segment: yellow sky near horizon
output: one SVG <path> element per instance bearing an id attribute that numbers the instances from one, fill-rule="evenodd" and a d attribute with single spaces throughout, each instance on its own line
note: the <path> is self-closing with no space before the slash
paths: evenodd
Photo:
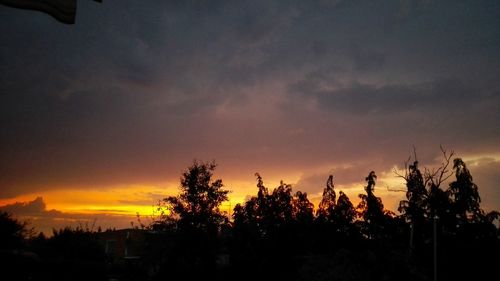
<path id="1" fill-rule="evenodd" d="M 132 226 L 131 222 L 137 225 L 137 213 L 141 217 L 143 223 L 148 224 L 159 212 L 155 212 L 158 200 L 170 195 L 175 195 L 179 192 L 177 184 L 172 183 L 163 186 L 149 185 L 138 185 L 87 190 L 77 189 L 52 190 L 30 194 L 26 194 L 12 198 L 0 200 L 0 206 L 22 202 L 25 203 L 33 201 L 36 197 L 42 197 L 46 207 L 45 211 L 55 210 L 61 213 L 56 214 L 40 213 L 22 214 L 19 218 L 26 220 L 39 231 L 49 232 L 53 228 L 61 228 L 67 226 L 73 226 L 94 224 L 103 228 L 124 228 Z M 255 196 L 257 192 L 256 182 L 230 181 L 224 181 L 230 191 L 229 200 L 221 204 L 221 210 L 231 216 L 232 211 L 236 204 L 244 202 L 251 196 Z M 377 196 L 381 196 L 387 209 L 395 211 L 395 207 L 402 198 L 400 194 L 395 194 L 386 191 L 384 186 L 380 186 L 376 192 Z M 363 182 L 348 186 L 336 185 L 337 193 L 341 190 L 347 194 L 355 206 L 359 203 L 358 193 L 364 193 Z M 316 208 L 321 198 L 321 192 L 314 194 L 309 194 L 309 198 Z M 279 184 L 279 180 L 269 180 L 264 183 L 271 192 Z"/>
<path id="2" fill-rule="evenodd" d="M 158 200 L 179 193 L 179 182 L 172 181 L 154 185 L 150 184 L 138 185 L 140 184 L 85 189 L 78 187 L 68 187 L 64 189 L 56 189 L 24 194 L 8 199 L 0 199 L 0 207 L 21 202 L 25 204 L 32 201 L 38 197 L 42 197 L 45 204 L 45 208 L 41 214 L 32 213 L 28 215 L 24 214 L 22 218 L 29 219 L 36 228 L 45 230 L 55 227 L 62 227 L 67 224 L 86 222 L 97 220 L 97 224 L 104 228 L 115 227 L 119 228 L 130 227 L 130 222 L 136 221 L 137 213 L 141 216 L 147 224 L 154 215 Z M 403 179 L 399 178 L 391 170 L 378 172 L 378 178 L 375 192 L 376 196 L 381 197 L 385 208 L 398 214 L 397 208 L 401 199 L 405 199 L 405 187 Z M 230 190 L 228 201 L 222 204 L 221 210 L 231 215 L 235 205 L 244 202 L 250 197 L 257 194 L 256 180 L 244 180 L 221 176 L 216 173 L 214 178 L 222 178 L 226 189 Z M 358 194 L 365 193 L 364 189 L 365 183 L 362 176 L 359 182 L 353 183 L 347 185 L 335 184 L 337 195 L 341 190 L 349 197 L 355 207 L 359 201 Z M 266 174 L 264 178 L 264 184 L 271 191 L 279 185 L 281 178 Z M 479 183 L 481 193 L 486 212 L 490 209 L 488 205 L 494 199 L 490 190 L 482 188 Z M 302 174 L 296 174 L 282 179 L 286 183 L 292 183 L 293 193 L 301 189 L 296 187 L 296 183 L 300 182 Z M 308 193 L 309 200 L 317 207 L 322 196 L 322 187 L 315 193 Z M 485 156 L 463 157 L 468 160 L 469 167 L 475 168 Z M 42 214 L 55 209 L 58 214 Z M 441 186 L 446 189 L 447 184 Z M 494 162 L 499 158 L 494 157 Z"/>

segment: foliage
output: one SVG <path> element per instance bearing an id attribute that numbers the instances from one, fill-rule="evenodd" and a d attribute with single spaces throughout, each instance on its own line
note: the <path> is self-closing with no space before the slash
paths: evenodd
<path id="1" fill-rule="evenodd" d="M 460 218 L 461 222 L 466 222 L 470 220 L 477 221 L 485 214 L 480 208 L 480 204 L 481 200 L 479 194 L 477 185 L 473 181 L 472 177 L 470 173 L 462 159 L 458 158 L 453 160 L 456 180 L 449 184 L 449 190 L 453 208 L 456 215 Z"/>
<path id="2" fill-rule="evenodd" d="M 333 214 L 336 203 L 336 193 L 334 189 L 333 179 L 333 175 L 330 175 L 327 181 L 325 189 L 323 191 L 322 199 L 320 203 L 317 211 L 317 215 L 319 220 L 331 221 L 333 218 Z"/>
<path id="3" fill-rule="evenodd" d="M 304 226 L 311 224 L 314 218 L 314 205 L 308 200 L 306 192 L 297 191 L 294 197 L 293 202 L 293 218 L 299 225 Z"/>
<path id="4" fill-rule="evenodd" d="M 348 231 L 348 229 L 354 221 L 356 217 L 356 212 L 350 200 L 346 194 L 340 191 L 339 196 L 333 215 L 333 220 L 338 226 L 340 232 Z"/>
<path id="5" fill-rule="evenodd" d="M 48 250 L 45 255 L 55 258 L 62 258 L 66 260 L 79 260 L 100 261 L 104 261 L 105 256 L 104 251 L 99 241 L 97 232 L 79 226 L 74 228 L 70 227 L 66 227 L 58 230 L 54 229 L 53 232 L 53 236 L 47 239 Z"/>
<path id="6" fill-rule="evenodd" d="M 383 229 L 385 225 L 385 221 L 386 217 L 384 211 L 384 207 L 381 198 L 375 196 L 374 194 L 376 182 L 377 177 L 374 171 L 371 171 L 365 179 L 367 181 L 367 185 L 365 186 L 365 190 L 367 194 L 360 194 L 359 197 L 361 200 L 357 207 L 358 215 L 363 221 L 361 222 L 363 234 L 370 238 L 380 238 L 383 234 Z"/>
<path id="7" fill-rule="evenodd" d="M 423 221 L 425 216 L 426 208 L 427 210 L 426 202 L 428 195 L 425 185 L 424 178 L 418 166 L 419 162 L 415 159 L 412 165 L 408 165 L 405 163 L 406 168 L 405 169 L 406 174 L 403 176 L 399 175 L 406 181 L 407 190 L 406 195 L 407 200 L 401 201 L 398 209 L 402 214 L 405 219 L 413 225 L 420 225 Z"/>
<path id="8" fill-rule="evenodd" d="M 227 195 L 229 191 L 224 189 L 223 181 L 219 179 L 213 181 L 212 178 L 216 165 L 214 162 L 208 163 L 199 163 L 195 161 L 189 169 L 183 173 L 181 180 L 180 195 L 167 197 L 163 200 L 170 214 L 168 219 L 172 219 L 177 222 L 178 229 L 189 231 L 194 230 L 205 231 L 215 233 L 226 220 L 226 216 L 220 211 L 220 204 L 228 199 Z"/>
<path id="9" fill-rule="evenodd" d="M 28 228 L 28 222 L 21 222 L 14 218 L 13 218 L 11 214 L 6 212 L 0 212 L 0 249 L 15 249 L 21 247 L 23 244 L 24 239 L 28 238 L 33 231 L 32 229 Z"/>
<path id="10" fill-rule="evenodd" d="M 153 229 L 171 232 L 164 236 L 172 241 L 166 241 L 159 247 L 169 250 L 158 257 L 162 266 L 161 276 L 172 278 L 188 278 L 213 277 L 217 256 L 218 242 L 217 238 L 224 224 L 228 222 L 226 215 L 220 210 L 220 204 L 228 199 L 227 195 L 229 191 L 224 189 L 224 185 L 221 179 L 213 180 L 213 173 L 216 167 L 215 162 L 207 163 L 194 161 L 193 165 L 188 168 L 182 175 L 180 181 L 180 195 L 163 198 L 163 205 L 167 209 L 160 221 L 154 223 Z"/>

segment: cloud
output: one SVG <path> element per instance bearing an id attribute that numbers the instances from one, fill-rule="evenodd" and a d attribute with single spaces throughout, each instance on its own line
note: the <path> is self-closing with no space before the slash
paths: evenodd
<path id="1" fill-rule="evenodd" d="M 19 215 L 36 215 L 45 213 L 49 213 L 52 215 L 61 213 L 55 210 L 49 210 L 51 211 L 46 210 L 46 205 L 42 197 L 38 197 L 32 201 L 26 202 L 18 202 L 0 207 L 4 211 L 12 213 Z"/>
<path id="2" fill-rule="evenodd" d="M 414 84 L 389 84 L 380 86 L 369 84 L 361 84 L 356 82 L 345 85 L 337 84 L 334 78 L 325 77 L 324 73 L 314 72 L 306 75 L 304 79 L 289 85 L 289 93 L 294 97 L 313 100 L 321 110 L 345 113 L 355 115 L 361 115 L 379 113 L 383 115 L 391 115 L 417 111 L 422 115 L 441 113 L 444 111 L 449 114 L 460 112 L 466 114 L 474 111 L 486 109 L 491 110 L 489 103 L 499 103 L 498 93 L 500 89 L 494 88 L 482 89 L 473 84 L 467 84 L 457 79 L 439 79 L 429 82 Z"/>
<path id="3" fill-rule="evenodd" d="M 0 27 L 0 135 L 0 199 L 64 188 L 105 189 L 110 186 L 174 181 L 193 158 L 217 160 L 221 177 L 251 178 L 255 170 L 279 178 L 281 174 L 303 174 L 303 188 L 321 189 L 330 170 L 341 183 L 362 179 L 369 170 L 385 171 L 405 159 L 414 144 L 430 160 L 437 155 L 440 143 L 465 154 L 499 152 L 500 133 L 498 108 L 500 61 L 499 10 L 495 3 L 457 5 L 452 1 L 411 1 L 365 1 L 156 1 L 145 3 L 134 1 L 96 5 L 81 3 L 76 26 L 59 25 L 49 18 L 0 7 L 3 23 Z M 352 169 L 339 169 L 353 163 Z"/>
<path id="4" fill-rule="evenodd" d="M 119 203 L 129 205 L 145 205 L 145 206 L 158 204 L 157 203 L 167 197 L 167 195 L 165 194 L 156 193 L 152 192 L 142 192 L 138 194 L 135 195 L 140 195 L 141 199 L 142 197 L 144 199 L 126 200 L 118 200 Z"/>
<path id="5" fill-rule="evenodd" d="M 0 211 L 9 212 L 19 219 L 28 222 L 30 227 L 34 227 L 36 231 L 44 232 L 46 234 L 51 234 L 53 229 L 58 229 L 70 226 L 75 227 L 80 226 L 95 230 L 100 226 L 104 229 L 115 227 L 122 228 L 130 227 L 132 222 L 136 221 L 135 217 L 125 214 L 116 214 L 117 210 L 94 210 L 92 211 L 110 212 L 110 214 L 93 214 L 71 213 L 67 213 L 56 210 L 55 209 L 47 210 L 46 205 L 42 197 L 36 197 L 33 201 L 25 202 L 18 202 L 11 204 L 0 206 Z"/>

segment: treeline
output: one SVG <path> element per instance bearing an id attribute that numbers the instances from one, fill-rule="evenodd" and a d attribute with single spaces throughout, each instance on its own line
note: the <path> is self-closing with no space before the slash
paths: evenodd
<path id="1" fill-rule="evenodd" d="M 110 278 L 121 280 L 167 280 L 174 279 L 197 280 L 201 279 L 220 280 L 454 280 L 474 279 L 483 280 L 496 275 L 496 267 L 499 263 L 499 231 L 495 224 L 499 217 L 499 212 L 485 213 L 481 208 L 479 191 L 464 161 L 443 150 L 443 165 L 433 169 L 421 169 L 415 155 L 405 162 L 404 172 L 396 174 L 406 181 L 406 199 L 400 202 L 399 215 L 385 209 L 381 198 L 375 195 L 377 176 L 373 170 L 366 177 L 365 193 L 359 195 L 359 203 L 355 206 L 346 194 L 335 188 L 335 178 L 331 174 L 326 181 L 321 200 L 317 208 L 309 201 L 307 193 L 292 190 L 292 186 L 283 182 L 273 189 L 266 187 L 262 177 L 256 173 L 256 194 L 244 203 L 235 205 L 231 219 L 219 207 L 229 197 L 222 180 L 213 178 L 215 163 L 194 162 L 182 175 L 179 195 L 165 198 L 158 205 L 159 215 L 154 222 L 147 226 L 142 225 L 144 236 L 140 261 L 133 264 L 122 263 L 118 266 L 105 255 L 99 232 L 81 228 L 56 231 L 50 239 L 41 235 L 26 239 L 26 226 L 5 214 L 0 215 L 2 227 L 1 249 L 24 248 L 36 253 L 43 262 L 36 262 L 33 270 L 25 270 L 27 280 L 106 280 Z M 57 275 L 56 267 L 66 276 Z M 451 184 L 443 185 L 450 178 Z M 10 225 L 9 231 L 2 225 Z"/>
<path id="2" fill-rule="evenodd" d="M 225 254 L 231 259 L 226 274 L 244 279 L 307 280 L 402 280 L 448 280 L 469 278 L 478 279 L 489 277 L 499 260 L 498 230 L 494 223 L 499 217 L 499 212 L 485 213 L 480 207 L 479 191 L 464 161 L 443 150 L 443 161 L 440 167 L 421 171 L 415 154 L 412 161 L 406 160 L 404 174 L 396 174 L 406 181 L 406 199 L 400 202 L 399 215 L 385 209 L 381 198 L 375 195 L 376 174 L 373 170 L 366 176 L 365 194 L 359 194 L 360 202 L 356 207 L 346 194 L 335 189 L 333 175 L 327 179 L 320 204 L 317 208 L 310 202 L 305 192 L 293 191 L 291 185 L 281 182 L 279 186 L 271 190 L 265 186 L 263 178 L 257 173 L 257 194 L 244 203 L 235 206 L 231 222 L 227 220 L 219 208 L 220 204 L 228 198 L 221 180 L 212 180 L 215 163 L 195 163 L 181 177 L 181 195 L 163 200 L 164 215 L 151 228 L 178 235 L 178 249 L 171 251 L 171 257 L 182 257 L 164 266 L 166 276 L 202 277 L 214 273 L 210 269 L 217 269 L 217 258 Z M 454 179 L 446 188 L 441 185 L 453 175 Z"/>

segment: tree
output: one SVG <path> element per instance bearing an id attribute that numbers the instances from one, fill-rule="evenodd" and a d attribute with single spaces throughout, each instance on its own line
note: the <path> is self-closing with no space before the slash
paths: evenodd
<path id="1" fill-rule="evenodd" d="M 257 195 L 252 197 L 243 204 L 237 204 L 233 211 L 234 229 L 241 235 L 249 235 L 254 238 L 268 236 L 268 226 L 272 224 L 270 216 L 271 205 L 269 191 L 264 185 L 263 180 L 259 173 L 255 173 L 257 180 L 257 186 L 258 190 Z"/>
<path id="2" fill-rule="evenodd" d="M 269 197 L 270 207 L 270 217 L 273 225 L 279 228 L 288 224 L 293 221 L 293 203 L 292 188 L 290 184 L 287 184 L 280 180 L 280 185 L 274 189 L 272 193 Z"/>
<path id="3" fill-rule="evenodd" d="M 224 189 L 222 179 L 213 180 L 213 172 L 217 166 L 214 162 L 206 163 L 194 161 L 193 165 L 188 168 L 182 175 L 180 181 L 180 194 L 162 199 L 167 210 L 165 215 L 162 219 L 168 227 L 165 229 L 170 230 L 170 234 L 165 236 L 166 243 L 175 245 L 167 253 L 163 253 L 162 261 L 164 266 L 160 275 L 166 275 L 172 278 L 182 277 L 190 279 L 214 276 L 216 268 L 216 257 L 218 249 L 218 235 L 223 224 L 227 222 L 227 218 L 220 209 L 220 204 L 228 199 L 227 195 L 229 191 Z M 156 223 L 157 227 L 162 223 Z"/>
<path id="4" fill-rule="evenodd" d="M 371 171 L 365 179 L 367 181 L 367 185 L 365 187 L 366 195 L 362 194 L 359 195 L 361 201 L 357 208 L 360 212 L 360 216 L 364 219 L 364 221 L 370 224 L 372 223 L 375 224 L 379 223 L 381 218 L 384 214 L 383 209 L 384 207 L 380 198 L 375 196 L 373 192 L 376 184 L 376 179 L 377 177 L 374 171 Z"/>
<path id="5" fill-rule="evenodd" d="M 297 191 L 293 200 L 293 216 L 295 220 L 299 226 L 305 227 L 311 223 L 314 219 L 314 215 L 313 211 L 315 206 L 308 200 L 306 192 Z"/>
<path id="6" fill-rule="evenodd" d="M 453 168 L 455 171 L 456 181 L 450 183 L 449 188 L 451 198 L 454 211 L 462 223 L 470 221 L 477 221 L 484 216 L 484 212 L 480 208 L 480 203 L 481 201 L 478 190 L 478 186 L 474 183 L 471 175 L 465 164 L 461 158 L 457 158 L 452 162 L 454 163 Z"/>
<path id="7" fill-rule="evenodd" d="M 402 219 L 409 224 L 409 230 L 408 228 L 410 239 L 410 250 L 413 251 L 415 244 L 419 244 L 425 239 L 426 233 L 426 217 L 428 194 L 426 187 L 427 182 L 425 181 L 424 176 L 420 170 L 417 158 L 416 149 L 414 148 L 413 164 L 408 164 L 411 159 L 411 155 L 405 163 L 405 175 L 399 174 L 395 169 L 395 174 L 399 177 L 404 179 L 406 183 L 406 196 L 407 200 L 400 201 L 398 211 L 402 213 Z"/>
<path id="8" fill-rule="evenodd" d="M 189 231 L 196 230 L 213 233 L 219 229 L 222 223 L 226 220 L 226 216 L 221 212 L 220 207 L 221 203 L 228 200 L 228 190 L 223 189 L 224 185 L 221 179 L 212 180 L 213 172 L 216 167 L 215 162 L 207 163 L 199 163 L 195 160 L 193 165 L 184 172 L 181 178 L 181 193 L 177 196 L 171 196 L 163 199 L 168 211 L 170 212 L 169 216 L 176 219 L 178 229 Z"/>
<path id="9" fill-rule="evenodd" d="M 355 219 L 356 215 L 355 209 L 354 209 L 353 205 L 347 195 L 340 190 L 339 196 L 333 215 L 334 219 L 333 220 L 337 227 L 337 231 L 341 233 L 348 234 L 352 233 L 352 225 Z"/>
<path id="10" fill-rule="evenodd" d="M 24 241 L 27 237 L 33 230 L 27 228 L 27 223 L 18 221 L 17 219 L 13 218 L 11 214 L 6 212 L 0 212 L 0 249 L 15 249 L 21 247 Z"/>
<path id="11" fill-rule="evenodd" d="M 426 188 L 426 183 L 423 175 L 420 170 L 415 149 L 414 150 L 414 160 L 413 164 L 408 165 L 411 158 L 411 155 L 405 163 L 405 174 L 402 175 L 395 171 L 396 175 L 404 179 L 407 187 L 406 196 L 407 200 L 403 200 L 401 201 L 398 209 L 403 215 L 406 221 L 411 223 L 412 226 L 421 225 L 425 219 L 425 211 L 426 207 L 425 205 L 428 194 Z"/>
<path id="12" fill-rule="evenodd" d="M 105 257 L 104 249 L 99 242 L 98 233 L 89 228 L 85 228 L 81 226 L 73 228 L 68 226 L 59 230 L 53 229 L 53 236 L 47 239 L 48 246 L 48 250 L 45 254 L 54 258 L 61 258 L 65 260 L 76 260 L 80 259 L 90 261 L 96 261 L 104 263 Z"/>
<path id="13" fill-rule="evenodd" d="M 495 237 L 497 230 L 493 220 L 499 219 L 499 213 L 496 211 L 492 211 L 487 214 L 481 209 L 480 205 L 481 199 L 479 194 L 478 187 L 473 181 L 473 178 L 462 159 L 456 158 L 453 162 L 453 166 L 456 179 L 454 182 L 450 183 L 448 192 L 449 192 L 451 203 L 451 213 L 455 215 L 456 220 L 457 232 L 466 237 L 471 237 L 483 239 L 487 237 Z"/>
<path id="14" fill-rule="evenodd" d="M 336 203 L 336 193 L 334 189 L 333 179 L 333 175 L 330 175 L 328 179 L 327 180 L 326 186 L 323 191 L 322 199 L 319 205 L 317 212 L 318 220 L 321 221 L 331 221 Z"/>
<path id="15" fill-rule="evenodd" d="M 375 196 L 373 192 L 376 184 L 376 179 L 377 177 L 374 171 L 371 171 L 365 179 L 367 181 L 367 185 L 365 187 L 366 195 L 362 194 L 358 194 L 361 200 L 357 208 L 359 213 L 358 214 L 362 219 L 363 217 L 365 234 L 370 238 L 376 238 L 382 235 L 382 231 L 385 223 L 384 207 L 380 198 Z"/>
<path id="16" fill-rule="evenodd" d="M 233 262 L 238 271 L 249 271 L 250 276 L 259 276 L 264 273 L 282 280 L 289 271 L 285 270 L 295 254 L 305 248 L 308 222 L 312 221 L 313 215 L 313 205 L 308 201 L 306 193 L 298 192 L 293 197 L 291 185 L 282 182 L 270 193 L 266 187 L 260 174 L 256 173 L 258 190 L 256 195 L 243 204 L 236 204 L 233 215 L 234 220 L 233 229 Z"/>
<path id="17" fill-rule="evenodd" d="M 327 233 L 328 236 L 341 234 L 339 235 L 346 237 L 354 232 L 353 223 L 356 216 L 356 212 L 350 200 L 347 195 L 340 191 L 338 200 L 334 189 L 333 176 L 331 175 L 327 178 L 326 186 L 323 191 L 322 200 L 321 200 L 318 208 L 316 221 L 319 227 L 323 229 L 322 231 Z"/>
<path id="18" fill-rule="evenodd" d="M 312 212 L 312 209 L 305 193 L 298 193 L 296 199 L 293 198 L 291 185 L 285 183 L 281 181 L 279 186 L 269 193 L 263 182 L 262 177 L 256 172 L 258 192 L 256 197 L 254 196 L 243 205 L 238 204 L 234 210 L 234 214 L 235 224 L 239 224 L 243 223 L 254 226 L 262 237 L 275 235 L 275 232 L 290 224 L 296 217 L 297 213 L 307 213 L 309 208 Z M 298 210 L 299 207 L 303 209 Z"/>
<path id="19" fill-rule="evenodd" d="M 426 169 L 424 174 L 425 182 L 428 187 L 428 193 L 426 205 L 426 213 L 427 219 L 439 218 L 442 222 L 451 226 L 453 219 L 450 212 L 450 200 L 448 192 L 444 191 L 440 187 L 442 183 L 452 176 L 452 172 L 449 171 L 449 165 L 454 152 L 452 151 L 448 152 L 442 147 L 440 147 L 443 155 L 443 161 L 437 169 L 430 170 Z"/>

